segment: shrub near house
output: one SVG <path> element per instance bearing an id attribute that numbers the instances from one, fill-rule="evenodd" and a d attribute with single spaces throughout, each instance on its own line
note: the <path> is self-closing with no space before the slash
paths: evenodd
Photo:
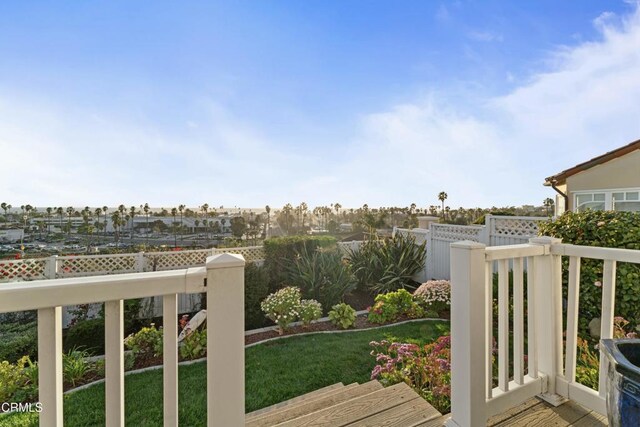
<path id="1" fill-rule="evenodd" d="M 560 238 L 565 243 L 580 245 L 640 250 L 640 213 L 609 211 L 596 211 L 589 210 L 581 212 L 568 212 L 557 219 L 539 225 L 539 234 Z M 584 258 L 581 263 L 580 276 L 580 306 L 579 324 L 581 335 L 587 335 L 589 321 L 600 316 L 602 293 L 601 283 L 603 275 L 603 262 Z M 640 266 L 636 264 L 618 263 L 616 275 L 616 291 L 615 314 L 625 318 L 634 325 L 640 324 Z M 563 257 L 563 296 L 567 299 L 568 267 L 568 257 Z"/>

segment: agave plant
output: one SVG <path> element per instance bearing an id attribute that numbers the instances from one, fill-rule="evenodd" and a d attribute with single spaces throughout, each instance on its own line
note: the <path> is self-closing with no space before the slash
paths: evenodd
<path id="1" fill-rule="evenodd" d="M 348 249 L 348 258 L 360 286 L 375 293 L 385 293 L 405 288 L 416 289 L 416 282 L 411 278 L 423 268 L 425 259 L 425 244 L 416 245 L 414 236 L 396 235 L 393 239 L 387 239 L 371 240 L 365 243 L 357 250 Z"/>
<path id="2" fill-rule="evenodd" d="M 343 297 L 354 289 L 356 283 L 350 265 L 346 263 L 341 252 L 337 248 L 319 249 L 310 251 L 304 248 L 295 259 L 290 262 L 287 269 L 288 277 L 288 283 L 301 289 L 305 298 L 312 298 L 318 301 L 326 308 L 342 301 Z"/>

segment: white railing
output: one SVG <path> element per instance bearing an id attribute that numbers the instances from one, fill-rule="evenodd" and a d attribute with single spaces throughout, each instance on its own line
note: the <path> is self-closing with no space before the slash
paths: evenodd
<path id="1" fill-rule="evenodd" d="M 601 338 L 611 338 L 613 334 L 616 262 L 640 263 L 640 251 L 579 246 L 564 244 L 558 239 L 542 237 L 531 239 L 525 244 L 507 246 L 487 247 L 482 243 L 467 241 L 451 244 L 452 324 L 452 416 L 448 426 L 474 426 L 485 425 L 488 418 L 515 406 L 536 395 L 557 406 L 569 399 L 606 416 L 604 394 L 606 377 L 605 358 L 601 356 L 599 391 L 593 390 L 576 382 L 576 358 L 581 258 L 604 260 Z M 562 256 L 569 256 L 567 319 L 567 329 L 563 332 Z M 498 296 L 493 295 L 493 270 L 498 274 Z M 494 359 L 497 364 L 497 387 L 494 386 Z M 494 319 L 494 300 L 497 296 L 497 319 Z M 524 290 L 525 267 L 527 267 L 527 286 Z M 498 331 L 497 341 L 493 335 L 496 322 Z M 511 267 L 514 279 L 508 280 Z M 566 341 L 563 345 L 563 336 L 566 331 Z"/>
<path id="2" fill-rule="evenodd" d="M 11 283 L 0 286 L 0 313 L 27 310 L 38 310 L 38 336 L 39 398 L 43 409 L 40 415 L 40 426 L 63 426 L 62 351 L 62 306 L 105 302 L 105 418 L 107 426 L 125 426 L 123 326 L 123 300 L 163 295 L 163 374 L 164 426 L 178 426 L 178 406 L 177 295 L 206 292 L 208 312 L 207 357 L 207 408 L 208 426 L 244 426 L 244 258 L 240 255 L 222 254 L 206 258 L 206 266 L 179 270 L 34 281 L 27 283 Z"/>

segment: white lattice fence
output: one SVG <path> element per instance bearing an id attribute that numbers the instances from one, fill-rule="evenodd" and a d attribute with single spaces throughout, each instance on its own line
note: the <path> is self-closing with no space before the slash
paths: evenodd
<path id="1" fill-rule="evenodd" d="M 451 243 L 459 241 L 468 240 L 476 242 L 481 242 L 484 234 L 484 226 L 467 226 L 444 224 L 432 224 L 430 226 L 430 246 L 427 253 L 428 263 L 428 272 L 429 278 L 446 279 L 450 279 L 450 247 Z"/>
<path id="2" fill-rule="evenodd" d="M 37 280 L 46 278 L 45 272 L 46 258 L 40 258 L 36 259 L 14 260 L 0 260 L 0 282 Z"/>
<path id="3" fill-rule="evenodd" d="M 338 242 L 337 245 L 342 251 L 342 252 L 346 254 L 348 249 L 349 250 L 354 251 L 360 250 L 359 249 L 363 242 L 361 241 L 352 241 L 348 242 Z"/>
<path id="4" fill-rule="evenodd" d="M 65 277 L 75 277 L 99 275 L 129 273 L 139 271 L 136 262 L 137 254 L 111 254 L 109 255 L 68 256 L 57 257 L 57 270 L 56 277 L 62 278 Z"/>
<path id="5" fill-rule="evenodd" d="M 152 252 L 144 254 L 145 260 L 145 271 L 159 271 L 185 268 L 205 265 L 207 257 L 212 255 L 212 250 L 208 249 L 203 250 L 172 251 L 168 252 Z"/>
<path id="6" fill-rule="evenodd" d="M 538 235 L 538 224 L 547 220 L 547 218 L 537 217 L 507 217 L 487 216 L 487 225 L 489 229 L 489 237 L 488 246 L 499 246 L 528 243 L 529 239 Z"/>

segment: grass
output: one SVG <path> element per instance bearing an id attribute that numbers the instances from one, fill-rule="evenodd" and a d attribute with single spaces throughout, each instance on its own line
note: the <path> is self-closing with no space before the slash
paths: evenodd
<path id="1" fill-rule="evenodd" d="M 246 411 L 250 412 L 337 382 L 347 383 L 368 381 L 375 361 L 370 353 L 369 341 L 382 339 L 425 344 L 450 331 L 448 322 L 432 321 L 422 321 L 395 326 L 348 333 L 321 334 L 293 337 L 262 344 L 246 349 L 245 355 L 246 377 Z M 153 426 L 162 425 L 162 370 L 126 376 L 125 391 L 126 421 L 128 425 L 143 426 Z M 204 426 L 206 422 L 206 363 L 196 363 L 179 367 L 180 397 L 180 426 Z M 64 401 L 64 426 L 95 426 L 104 425 L 104 383 L 66 395 Z M 0 427 L 16 427 L 37 426 L 37 414 L 13 414 L 0 417 Z"/>

